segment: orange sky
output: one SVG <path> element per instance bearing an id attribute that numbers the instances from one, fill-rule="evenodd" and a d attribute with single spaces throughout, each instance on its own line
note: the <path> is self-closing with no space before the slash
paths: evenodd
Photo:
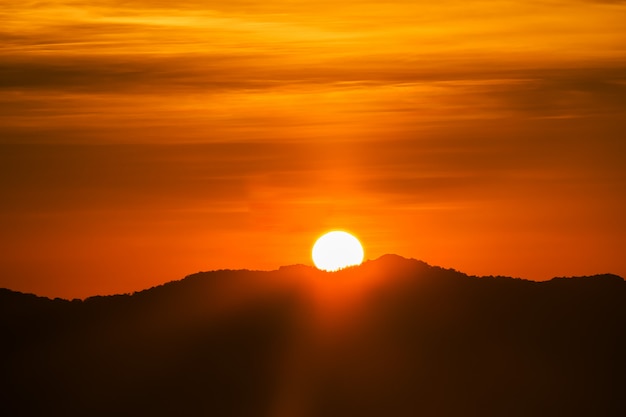
<path id="1" fill-rule="evenodd" d="M 63 1 L 22 1 L 0 6 L 0 286 L 47 296 L 79 297 L 139 290 L 198 271 L 222 268 L 274 269 L 283 264 L 310 263 L 310 250 L 315 238 L 328 229 L 341 228 L 355 233 L 364 243 L 367 259 L 390 252 L 478 275 L 502 274 L 540 280 L 557 275 L 578 275 L 611 272 L 626 276 L 626 163 L 626 2 L 622 1 L 366 1 L 215 1 L 210 9 L 202 1 L 71 0 Z"/>

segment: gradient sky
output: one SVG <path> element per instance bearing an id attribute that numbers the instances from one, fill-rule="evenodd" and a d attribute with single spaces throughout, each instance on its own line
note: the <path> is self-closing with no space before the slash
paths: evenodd
<path id="1" fill-rule="evenodd" d="M 365 245 L 366 259 L 392 252 L 476 275 L 509 275 L 541 280 L 556 276 L 613 272 L 626 277 L 626 1 L 555 0 L 537 1 L 363 1 L 227 0 L 214 2 L 134 0 L 2 1 L 0 16 L 0 286 L 47 296 L 75 297 L 135 291 L 203 270 L 223 268 L 274 269 L 284 264 L 309 263 L 313 240 L 325 231 L 338 228 L 354 232 Z"/>

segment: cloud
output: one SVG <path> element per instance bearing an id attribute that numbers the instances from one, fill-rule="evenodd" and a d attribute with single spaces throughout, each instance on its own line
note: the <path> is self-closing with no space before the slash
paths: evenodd
<path id="1" fill-rule="evenodd" d="M 167 92 L 173 90 L 189 88 L 208 88 L 214 90 L 258 87 L 263 81 L 256 81 L 255 70 L 241 70 L 241 68 L 249 68 L 254 59 L 242 57 L 205 56 L 200 59 L 189 57 L 138 57 L 130 55 L 117 55 L 113 57 L 101 56 L 56 56 L 33 59 L 15 58 L 8 57 L 0 66 L 0 88 L 8 90 L 28 89 L 67 92 L 81 92 L 110 93 L 152 91 Z M 245 73 L 238 76 L 238 72 Z"/>
<path id="2" fill-rule="evenodd" d="M 622 112 L 626 105 L 626 65 L 619 63 L 614 65 L 580 68 L 547 68 L 539 70 L 527 71 L 523 75 L 529 78 L 524 82 L 504 85 L 491 91 L 490 95 L 500 102 L 505 108 L 539 117 L 561 116 L 572 117 L 583 117 L 600 114 L 617 114 Z"/>

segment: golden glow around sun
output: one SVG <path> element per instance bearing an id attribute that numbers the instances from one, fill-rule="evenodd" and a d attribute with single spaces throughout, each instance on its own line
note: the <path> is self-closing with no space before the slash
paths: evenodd
<path id="1" fill-rule="evenodd" d="M 357 238 L 347 232 L 339 231 L 332 231 L 321 236 L 316 242 L 313 247 L 312 254 L 313 262 L 318 269 L 329 271 L 335 271 L 350 266 L 358 265 L 362 263 L 364 256 L 363 247 Z"/>

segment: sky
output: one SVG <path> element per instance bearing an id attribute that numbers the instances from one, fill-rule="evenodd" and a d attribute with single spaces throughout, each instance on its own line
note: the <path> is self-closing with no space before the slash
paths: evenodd
<path id="1" fill-rule="evenodd" d="M 626 163 L 626 1 L 575 0 L 513 1 L 361 1 L 219 0 L 215 2 L 134 0 L 0 1 L 0 260 L 0 287 L 52 297 L 70 298 L 137 291 L 200 271 L 219 269 L 272 269 L 291 264 L 312 264 L 309 253 L 316 238 L 334 228 L 352 232 L 362 241 L 367 260 L 393 253 L 476 275 L 503 275 L 535 279 L 612 272 L 626 277 Z"/>

